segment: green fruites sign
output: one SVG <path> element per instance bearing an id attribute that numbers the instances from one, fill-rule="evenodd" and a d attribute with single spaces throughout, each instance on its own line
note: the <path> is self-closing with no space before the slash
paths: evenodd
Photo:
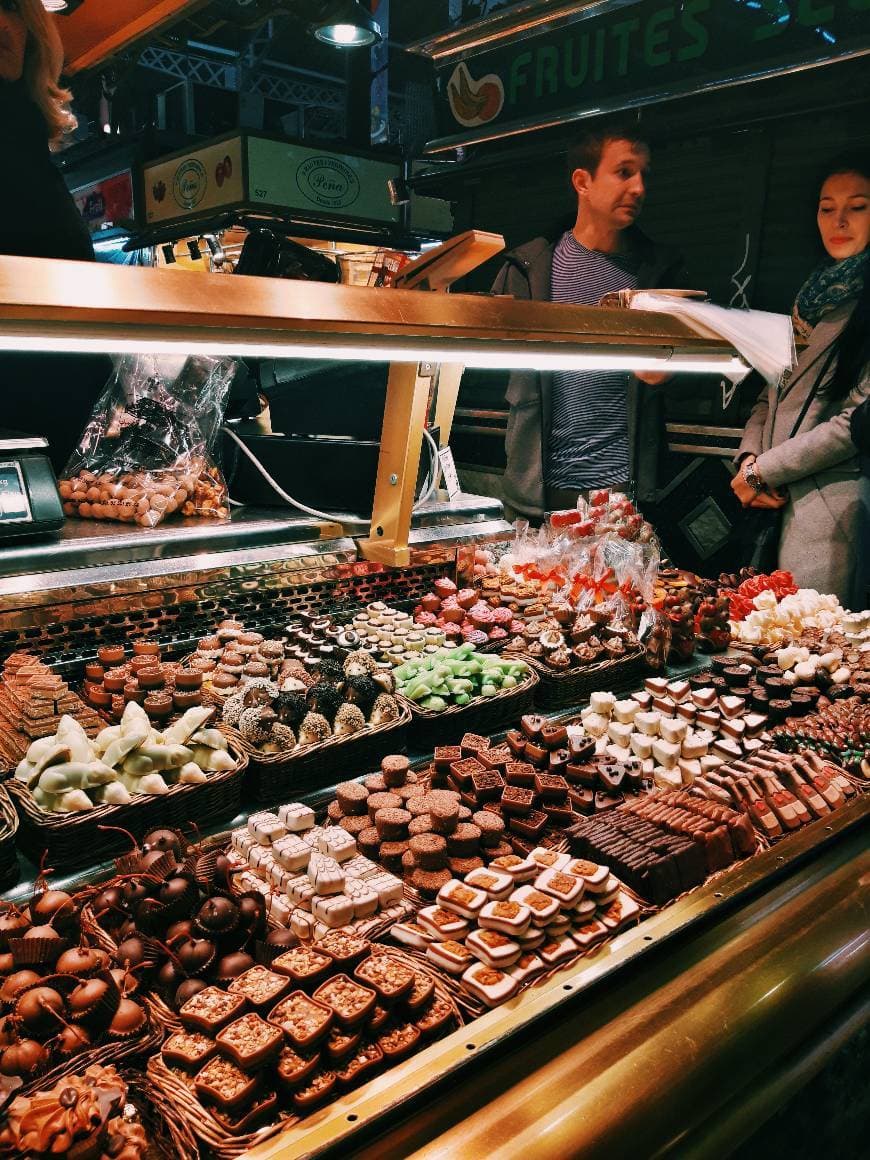
<path id="1" fill-rule="evenodd" d="M 870 51 L 870 0 L 685 0 L 669 3 L 658 0 L 640 0 L 634 3 L 614 3 L 584 19 L 581 9 L 573 22 L 447 66 L 437 74 L 440 137 L 429 148 L 470 142 L 719 86 Z"/>

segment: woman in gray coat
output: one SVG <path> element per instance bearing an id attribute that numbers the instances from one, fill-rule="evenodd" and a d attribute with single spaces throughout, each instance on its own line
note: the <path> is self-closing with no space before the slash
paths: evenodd
<path id="1" fill-rule="evenodd" d="M 740 469 L 731 486 L 744 507 L 783 509 L 778 566 L 792 572 L 798 585 L 837 595 L 847 603 L 857 562 L 860 470 L 857 452 L 849 431 L 852 411 L 870 396 L 870 367 L 866 355 L 866 321 L 856 306 L 870 277 L 870 165 L 867 158 L 847 158 L 832 168 L 820 190 L 818 221 L 821 237 L 830 260 L 813 272 L 795 302 L 795 329 L 808 342 L 792 375 L 783 383 L 765 389 L 749 419 L 737 457 Z"/>

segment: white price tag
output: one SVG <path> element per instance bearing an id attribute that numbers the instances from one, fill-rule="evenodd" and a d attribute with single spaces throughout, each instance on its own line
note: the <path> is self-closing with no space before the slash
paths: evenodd
<path id="1" fill-rule="evenodd" d="M 442 470 L 444 483 L 448 496 L 451 501 L 458 497 L 461 492 L 461 488 L 451 448 L 447 446 L 439 451 L 439 458 Z"/>

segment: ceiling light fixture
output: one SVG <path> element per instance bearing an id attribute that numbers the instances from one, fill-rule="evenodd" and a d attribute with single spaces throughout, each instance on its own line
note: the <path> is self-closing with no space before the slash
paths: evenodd
<path id="1" fill-rule="evenodd" d="M 328 5 L 326 13 L 312 28 L 314 36 L 322 43 L 339 48 L 370 47 L 383 39 L 380 27 L 373 17 L 358 0 L 337 0 Z"/>
<path id="2" fill-rule="evenodd" d="M 72 14 L 75 10 L 81 6 L 84 0 L 42 0 L 43 8 L 50 13 L 64 16 Z"/>

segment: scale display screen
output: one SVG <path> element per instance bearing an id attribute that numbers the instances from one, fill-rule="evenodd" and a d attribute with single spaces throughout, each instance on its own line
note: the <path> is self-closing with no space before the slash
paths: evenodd
<path id="1" fill-rule="evenodd" d="M 32 518 L 29 500 L 19 464 L 13 461 L 0 462 L 0 527 L 12 523 L 29 522 Z"/>

